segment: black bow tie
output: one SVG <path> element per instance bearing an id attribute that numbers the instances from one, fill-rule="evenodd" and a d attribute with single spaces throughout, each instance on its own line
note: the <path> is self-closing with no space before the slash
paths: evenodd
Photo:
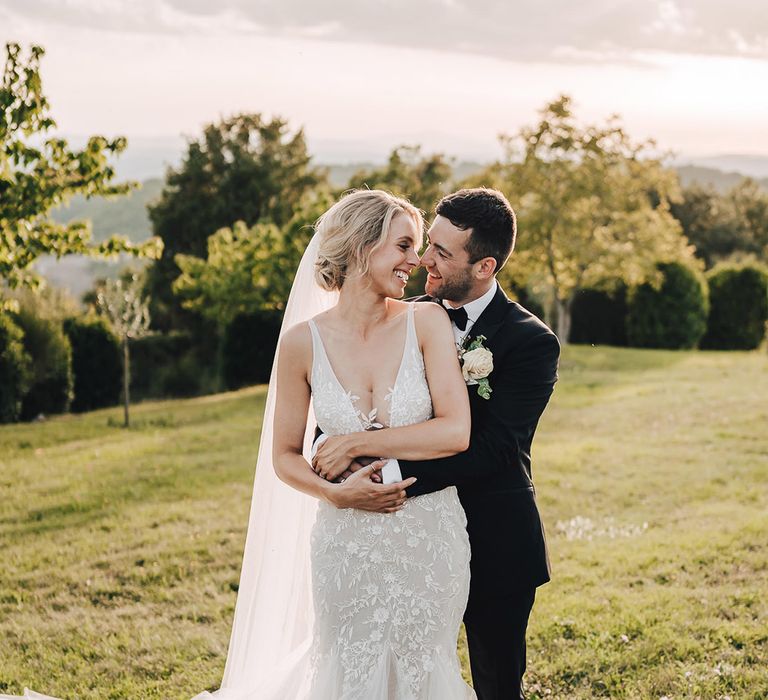
<path id="1" fill-rule="evenodd" d="M 446 310 L 451 320 L 459 330 L 464 331 L 466 327 L 468 319 L 467 313 L 464 307 L 456 308 L 457 309 L 446 307 Z"/>

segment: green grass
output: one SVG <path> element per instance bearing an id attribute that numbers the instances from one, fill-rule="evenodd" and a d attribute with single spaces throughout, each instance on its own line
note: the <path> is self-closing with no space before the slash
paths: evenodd
<path id="1" fill-rule="evenodd" d="M 765 698 L 768 691 L 768 357 L 757 353 L 681 353 L 580 347 L 566 350 L 556 393 L 537 434 L 534 473 L 552 554 L 553 581 L 539 590 L 529 632 L 529 693 L 532 698 Z M 135 428 L 121 430 L 119 409 L 0 428 L 0 692 L 20 693 L 24 686 L 64 698 L 186 699 L 203 689 L 217 687 L 222 674 L 236 594 L 265 389 L 255 389 L 190 400 L 141 404 L 134 409 Z"/>

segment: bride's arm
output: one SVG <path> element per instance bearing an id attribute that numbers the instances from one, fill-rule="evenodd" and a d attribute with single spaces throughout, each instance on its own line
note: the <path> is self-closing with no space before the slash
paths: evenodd
<path id="1" fill-rule="evenodd" d="M 416 326 L 423 353 L 427 380 L 433 404 L 434 418 L 428 421 L 407 426 L 355 433 L 328 438 L 319 448 L 314 463 L 315 471 L 333 480 L 348 467 L 351 461 L 363 456 L 383 456 L 415 460 L 441 458 L 465 451 L 469 443 L 471 425 L 468 395 L 461 371 L 451 324 L 445 312 L 438 305 L 424 302 L 416 306 Z"/>
<path id="2" fill-rule="evenodd" d="M 313 497 L 324 500 L 339 508 L 356 508 L 380 512 L 393 512 L 401 507 L 405 499 L 405 489 L 413 484 L 416 479 L 408 479 L 397 484 L 385 485 L 374 483 L 369 478 L 373 468 L 367 467 L 340 484 L 331 483 L 321 478 L 310 468 L 302 453 L 311 393 L 309 379 L 312 357 L 311 335 L 307 324 L 299 324 L 285 333 L 281 339 L 278 360 L 276 403 L 273 430 L 273 464 L 277 476 L 288 485 Z"/>
<path id="3" fill-rule="evenodd" d="M 307 468 L 307 463 L 302 453 L 311 393 L 308 375 L 312 354 L 310 331 L 307 324 L 300 324 L 287 331 L 281 339 L 278 357 L 276 400 L 273 430 L 273 466 L 278 477 L 293 488 L 319 499 L 327 500 L 327 483 Z"/>

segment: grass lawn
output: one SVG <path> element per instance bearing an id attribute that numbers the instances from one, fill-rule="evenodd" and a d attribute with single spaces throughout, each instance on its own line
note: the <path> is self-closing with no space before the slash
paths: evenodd
<path id="1" fill-rule="evenodd" d="M 692 353 L 573 347 L 564 354 L 559 385 L 535 440 L 535 478 L 552 554 L 553 581 L 539 590 L 530 629 L 528 682 L 530 698 L 755 699 L 768 697 L 768 357 L 758 353 Z M 0 692 L 20 693 L 24 686 L 63 698 L 185 699 L 218 685 L 223 670 L 236 594 L 265 389 L 261 387 L 199 399 L 146 403 L 134 408 L 135 427 L 124 431 L 119 409 L 56 418 L 41 424 L 0 426 Z"/>

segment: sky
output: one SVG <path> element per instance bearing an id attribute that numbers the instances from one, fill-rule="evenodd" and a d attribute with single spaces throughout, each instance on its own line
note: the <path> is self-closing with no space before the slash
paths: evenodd
<path id="1" fill-rule="evenodd" d="M 635 139 L 655 138 L 661 147 L 689 156 L 742 153 L 768 156 L 768 13 L 764 0 L 483 0 L 216 0 L 0 0 L 0 40 L 45 46 L 42 79 L 61 133 L 73 136 L 97 133 L 128 136 L 131 154 L 181 151 L 185 138 L 198 136 L 205 124 L 245 110 L 283 116 L 295 128 L 304 127 L 311 152 L 322 162 L 380 160 L 397 144 L 408 143 L 462 159 L 484 160 L 500 156 L 498 137 L 534 123 L 542 106 L 564 92 L 572 97 L 579 120 L 596 124 L 617 113 Z"/>

